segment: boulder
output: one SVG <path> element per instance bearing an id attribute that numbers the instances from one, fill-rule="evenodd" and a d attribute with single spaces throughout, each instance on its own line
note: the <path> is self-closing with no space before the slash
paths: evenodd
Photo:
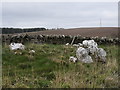
<path id="1" fill-rule="evenodd" d="M 78 60 L 83 62 L 86 63 L 92 63 L 93 61 L 91 57 L 91 56 L 88 55 L 88 51 L 84 48 L 83 47 L 79 47 L 76 52 L 76 56 Z"/>
<path id="2" fill-rule="evenodd" d="M 25 49 L 25 46 L 21 43 L 11 43 L 9 46 L 11 50 L 19 50 L 17 49 L 21 50 Z"/>

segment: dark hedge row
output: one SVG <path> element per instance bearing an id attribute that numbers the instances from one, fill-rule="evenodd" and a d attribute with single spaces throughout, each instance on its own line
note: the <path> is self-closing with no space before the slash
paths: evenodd
<path id="1" fill-rule="evenodd" d="M 2 29 L 2 34 L 10 34 L 19 33 L 30 32 L 43 31 L 47 29 L 45 28 L 27 28 L 23 29 L 19 28 L 0 28 L 1 31 Z"/>

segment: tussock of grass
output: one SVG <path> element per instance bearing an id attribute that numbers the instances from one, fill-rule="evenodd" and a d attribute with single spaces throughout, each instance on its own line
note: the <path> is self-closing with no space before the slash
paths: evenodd
<path id="1" fill-rule="evenodd" d="M 71 62 L 68 60 L 70 56 L 75 56 L 76 47 L 61 45 L 44 44 L 38 45 L 40 44 L 26 44 L 26 49 L 22 51 L 23 55 L 14 55 L 14 52 L 9 50 L 9 46 L 3 46 L 2 50 L 3 62 L 2 61 L 3 67 L 3 74 L 2 72 L 3 77 L 2 78 L 3 82 L 2 86 L 5 88 L 22 88 L 20 87 L 29 88 L 107 88 L 114 88 L 118 87 L 118 61 L 117 57 L 118 53 L 118 47 L 114 45 L 113 46 L 107 45 L 101 45 L 100 47 L 104 48 L 107 52 L 107 63 L 103 64 L 99 62 L 95 62 L 90 64 L 86 64 L 79 62 L 75 64 Z M 30 48 L 33 48 L 36 52 L 34 56 L 29 56 L 28 52 Z"/>

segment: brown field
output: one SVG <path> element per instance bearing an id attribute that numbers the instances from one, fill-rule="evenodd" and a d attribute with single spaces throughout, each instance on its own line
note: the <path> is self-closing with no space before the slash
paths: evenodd
<path id="1" fill-rule="evenodd" d="M 113 37 L 113 38 L 118 36 L 118 28 L 116 27 L 96 27 L 94 28 L 74 28 L 68 29 L 54 30 L 41 31 L 37 32 L 27 32 L 27 34 L 32 35 L 40 35 L 38 34 L 52 35 L 54 34 L 59 35 L 59 34 L 62 35 L 73 35 L 71 36 L 75 35 L 79 35 L 87 37 L 93 37 L 91 36 L 95 37 L 93 36 L 105 37 L 103 36 L 109 37 Z M 25 32 L 24 34 L 26 34 Z"/>
<path id="2" fill-rule="evenodd" d="M 102 27 L 100 28 L 77 28 L 71 29 L 57 30 L 50 30 L 46 31 L 32 32 L 33 33 L 30 32 L 29 34 L 35 34 L 33 35 L 43 34 L 47 35 L 54 34 L 69 35 L 78 35 L 91 37 L 92 36 L 96 36 L 103 37 L 101 36 L 112 37 L 117 37 L 118 35 L 118 28 L 116 27 Z"/>

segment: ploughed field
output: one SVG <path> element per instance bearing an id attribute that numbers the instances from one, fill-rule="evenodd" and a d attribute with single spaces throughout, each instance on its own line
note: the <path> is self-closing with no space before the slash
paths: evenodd
<path id="1" fill-rule="evenodd" d="M 15 55 L 13 51 L 10 50 L 8 45 L 3 45 L 2 50 L 2 77 L 2 87 L 5 88 L 22 88 L 20 87 L 27 88 L 109 88 L 116 88 L 119 86 L 118 75 L 118 51 L 119 49 L 117 45 L 99 45 L 99 47 L 104 48 L 107 53 L 107 59 L 105 64 L 98 62 L 88 63 L 90 64 L 80 62 L 74 63 L 69 61 L 69 57 L 71 56 L 75 56 L 77 48 L 70 45 L 66 46 L 67 45 L 63 45 L 43 44 L 26 44 L 26 49 L 22 51 L 22 55 Z M 35 55 L 33 56 L 29 55 L 28 52 L 31 47 L 35 50 Z"/>
<path id="2" fill-rule="evenodd" d="M 71 35 L 76 36 L 74 35 L 79 35 L 87 37 L 93 37 L 97 36 L 102 37 L 112 37 L 113 38 L 118 37 L 118 28 L 116 27 L 97 27 L 93 28 L 74 28 L 68 29 L 54 30 L 41 31 L 35 32 L 30 32 L 26 34 L 39 35 L 39 34 L 50 35 L 54 35 L 52 34 L 61 35 Z"/>

